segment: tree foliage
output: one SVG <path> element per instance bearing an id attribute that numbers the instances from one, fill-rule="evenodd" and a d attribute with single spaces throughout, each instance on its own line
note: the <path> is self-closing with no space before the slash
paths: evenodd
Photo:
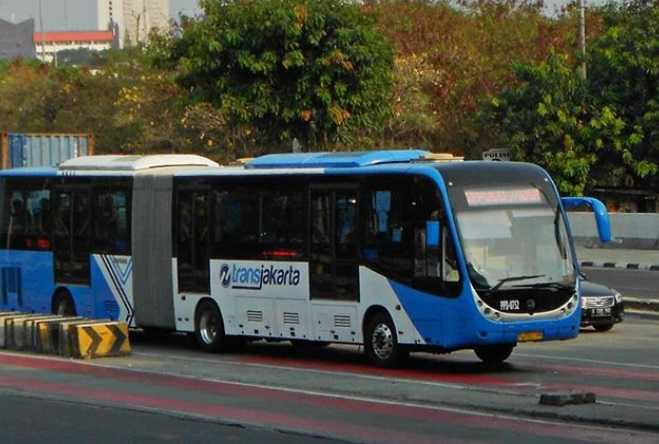
<path id="1" fill-rule="evenodd" d="M 541 6 L 535 2 L 487 0 L 462 2 L 459 8 L 454 3 L 422 0 L 382 0 L 371 6 L 378 17 L 380 29 L 395 45 L 398 59 L 405 64 L 422 62 L 422 75 L 409 76 L 407 72 L 397 68 L 395 80 L 397 90 L 404 88 L 411 89 L 415 97 L 421 95 L 421 103 L 428 103 L 427 107 L 420 109 L 418 100 L 409 100 L 410 109 L 399 106 L 399 112 L 392 117 L 391 127 L 402 127 L 412 130 L 422 121 L 427 129 L 424 133 L 429 148 L 461 152 L 476 158 L 483 149 L 489 149 L 494 141 L 474 117 L 482 102 L 519 82 L 511 69 L 512 63 L 536 63 L 542 61 L 550 51 L 565 52 L 575 43 L 571 12 L 555 18 L 544 15 Z M 414 143 L 410 138 L 402 137 L 400 143 Z M 419 131 L 408 131 L 415 136 Z"/>
<path id="2" fill-rule="evenodd" d="M 656 4 L 639 1 L 620 6 L 610 5 L 601 9 L 605 32 L 592 40 L 587 81 L 581 78 L 567 56 L 554 53 L 539 64 L 516 64 L 514 73 L 520 85 L 505 90 L 488 103 L 481 114 L 490 131 L 497 136 L 499 146 L 511 147 L 517 159 L 539 163 L 549 169 L 557 180 L 562 192 L 580 194 L 590 186 L 628 187 L 637 184 L 656 186 L 659 157 L 659 96 L 657 92 L 657 79 L 659 72 L 659 17 Z"/>
<path id="3" fill-rule="evenodd" d="M 357 4 L 341 0 L 284 0 L 236 1 L 202 0 L 203 17 L 188 22 L 183 26 L 181 37 L 171 39 L 167 57 L 160 62 L 178 71 L 178 83 L 187 90 L 193 102 L 212 104 L 219 114 L 219 122 L 225 126 L 225 137 L 237 136 L 238 140 L 249 140 L 256 145 L 289 147 L 295 137 L 307 147 L 320 148 L 349 141 L 352 129 L 374 129 L 379 127 L 388 109 L 393 53 L 389 45 L 377 30 L 372 16 L 363 12 Z"/>
<path id="4" fill-rule="evenodd" d="M 620 150 L 614 153 L 608 152 L 599 157 L 592 183 L 607 186 L 641 186 L 659 188 L 659 3 L 640 0 L 634 0 L 625 4 L 610 4 L 603 7 L 601 11 L 605 26 L 605 32 L 591 44 L 589 71 L 590 82 L 593 99 L 602 106 L 607 106 L 626 123 L 622 131 L 624 142 Z"/>
<path id="5" fill-rule="evenodd" d="M 522 82 L 516 88 L 505 91 L 491 101 L 489 105 L 483 112 L 483 119 L 491 125 L 489 129 L 500 135 L 499 146 L 511 147 L 515 159 L 536 163 L 549 170 L 562 193 L 579 195 L 584 192 L 593 166 L 601 153 L 608 149 L 620 152 L 624 144 L 622 133 L 625 123 L 608 107 L 595 104 L 589 94 L 586 82 L 579 76 L 576 68 L 568 64 L 566 57 L 558 54 L 551 54 L 546 61 L 536 65 L 519 64 L 514 67 L 516 76 Z"/>

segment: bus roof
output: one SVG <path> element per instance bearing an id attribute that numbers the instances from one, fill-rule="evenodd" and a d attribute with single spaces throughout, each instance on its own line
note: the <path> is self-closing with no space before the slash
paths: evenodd
<path id="1" fill-rule="evenodd" d="M 425 158 L 431 153 L 421 150 L 383 150 L 382 151 L 342 152 L 297 153 L 289 154 L 271 154 L 248 160 L 245 164 L 245 169 L 275 169 L 306 168 L 349 168 L 370 166 L 388 163 L 409 162 Z"/>
<path id="2" fill-rule="evenodd" d="M 155 168 L 184 166 L 189 167 L 219 167 L 218 163 L 204 157 L 196 155 L 184 154 L 166 154 L 162 155 L 110 155 L 84 156 L 71 159 L 61 163 L 59 167 L 60 171 L 84 170 L 109 171 L 136 171 Z"/>

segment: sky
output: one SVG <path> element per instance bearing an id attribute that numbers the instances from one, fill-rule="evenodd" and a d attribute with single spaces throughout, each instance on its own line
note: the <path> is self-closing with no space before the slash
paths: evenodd
<path id="1" fill-rule="evenodd" d="M 97 21 L 96 0 L 41 0 L 43 9 L 44 31 L 58 30 L 92 30 L 97 28 Z M 38 12 L 39 0 L 0 0 L 0 18 L 8 21 L 17 22 L 30 18 L 36 18 L 36 30 L 39 31 Z M 170 0 L 170 12 L 172 17 L 176 17 L 181 13 L 192 15 L 199 12 L 198 5 L 198 0 Z"/>
<path id="2" fill-rule="evenodd" d="M 41 0 L 43 9 L 44 31 L 59 30 L 92 30 L 97 28 L 96 0 Z M 0 18 L 10 21 L 16 22 L 31 18 L 36 18 L 36 30 L 39 31 L 38 10 L 39 0 L 0 0 Z M 198 5 L 198 0 L 170 0 L 170 14 L 175 18 L 181 13 L 188 15 L 194 15 L 200 12 Z M 550 14 L 558 6 L 566 5 L 570 0 L 545 0 L 546 9 Z M 606 0 L 586 0 L 588 4 L 602 4 Z"/>

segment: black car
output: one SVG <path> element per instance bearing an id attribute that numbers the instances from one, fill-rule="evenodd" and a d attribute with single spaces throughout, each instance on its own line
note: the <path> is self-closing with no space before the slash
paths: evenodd
<path id="1" fill-rule="evenodd" d="M 592 326 L 598 331 L 608 331 L 617 323 L 623 321 L 624 311 L 624 306 L 621 294 L 617 291 L 609 287 L 582 279 L 581 284 L 582 310 L 581 327 Z"/>

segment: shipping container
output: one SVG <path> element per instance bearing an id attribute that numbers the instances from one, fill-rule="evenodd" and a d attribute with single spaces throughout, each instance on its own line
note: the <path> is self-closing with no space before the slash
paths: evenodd
<path id="1" fill-rule="evenodd" d="M 94 140 L 91 134 L 23 133 L 16 133 L 6 132 L 2 134 L 1 151 L 1 165 L 3 169 L 7 168 L 55 166 L 64 161 L 76 157 L 94 154 Z"/>

